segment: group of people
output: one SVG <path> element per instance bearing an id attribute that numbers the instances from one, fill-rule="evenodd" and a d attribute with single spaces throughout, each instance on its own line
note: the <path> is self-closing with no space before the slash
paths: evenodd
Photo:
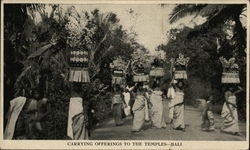
<path id="1" fill-rule="evenodd" d="M 240 133 L 238 121 L 238 115 L 236 99 L 236 94 L 242 91 L 242 88 L 237 89 L 237 90 L 232 87 L 230 87 L 226 90 L 225 95 L 225 101 L 222 108 L 221 117 L 224 119 L 222 123 L 221 132 L 227 133 L 240 136 L 241 135 Z M 212 106 L 213 96 L 209 96 L 206 101 L 202 112 L 202 126 L 201 124 L 202 131 L 214 131 L 215 129 L 215 123 Z"/>
<path id="2" fill-rule="evenodd" d="M 10 101 L 10 106 L 9 111 L 7 115 L 7 122 L 4 133 L 4 139 L 10 140 L 11 139 L 25 140 L 26 139 L 46 139 L 47 135 L 46 134 L 46 125 L 44 124 L 45 120 L 51 113 L 51 108 L 48 102 L 47 98 L 42 97 L 42 91 L 38 89 L 33 89 L 29 97 L 19 96 Z M 85 139 L 89 139 L 88 117 L 85 100 L 83 99 L 81 94 L 82 92 L 81 83 L 73 83 L 72 86 L 71 96 L 69 102 L 68 116 L 67 135 L 68 138 L 76 140 Z"/>
<path id="3" fill-rule="evenodd" d="M 144 126 L 145 122 L 151 122 L 152 128 L 166 128 L 166 124 L 172 124 L 172 129 L 178 130 L 185 131 L 184 112 L 184 82 L 180 80 L 175 83 L 171 83 L 167 93 L 162 92 L 157 84 L 154 84 L 151 89 L 143 85 L 143 83 L 136 83 L 134 87 L 129 88 L 127 87 L 124 91 L 119 84 L 114 87 L 114 94 L 112 100 L 112 107 L 114 116 L 115 124 L 118 126 L 123 125 L 123 121 L 124 115 L 132 115 L 133 119 L 132 132 L 138 132 L 144 130 Z M 237 106 L 236 102 L 236 98 L 235 94 L 242 90 L 234 90 L 233 88 L 229 88 L 225 93 L 225 100 L 224 104 L 222 108 L 221 116 L 224 120 L 221 128 L 221 132 L 229 133 L 235 135 L 240 135 L 238 120 Z M 215 121 L 213 111 L 213 96 L 210 95 L 205 98 L 206 99 L 201 113 L 202 119 L 201 130 L 210 132 L 211 131 L 215 131 Z M 130 113 L 127 111 L 130 110 Z"/>
<path id="4" fill-rule="evenodd" d="M 173 129 L 185 131 L 184 114 L 184 82 L 180 80 L 175 83 L 171 83 L 167 93 L 161 91 L 159 84 L 155 83 L 151 89 L 142 83 L 136 83 L 134 87 L 124 89 L 119 85 L 114 85 L 112 100 L 112 107 L 115 123 L 118 126 L 122 126 L 124 122 L 123 118 L 127 115 L 131 115 L 133 118 L 132 132 L 139 132 L 144 130 L 145 121 L 151 122 L 152 128 L 166 128 L 167 124 L 172 124 Z M 7 139 L 39 139 L 43 138 L 43 127 L 42 123 L 44 118 L 48 115 L 50 108 L 47 102 L 48 98 L 42 98 L 40 92 L 37 90 L 33 90 L 32 98 L 28 98 L 20 96 L 10 101 L 10 107 L 8 117 L 8 121 L 5 129 L 4 138 Z M 67 136 L 73 139 L 89 139 L 88 118 L 84 101 L 81 95 L 81 88 L 80 84 L 74 84 L 69 104 Z M 236 135 L 240 135 L 239 131 L 238 116 L 237 111 L 236 96 L 242 89 L 237 90 L 230 87 L 225 93 L 225 102 L 222 109 L 221 116 L 224 120 L 221 129 L 222 132 L 230 133 Z M 215 123 L 212 106 L 213 96 L 208 96 L 202 112 L 202 123 L 201 127 L 203 131 L 215 131 Z"/>
<path id="5" fill-rule="evenodd" d="M 43 123 L 50 111 L 50 106 L 48 102 L 48 98 L 42 97 L 42 92 L 38 89 L 34 89 L 31 94 L 31 98 L 27 98 L 23 96 L 19 96 L 10 101 L 10 107 L 7 116 L 8 121 L 7 122 L 4 134 L 4 138 L 9 140 L 10 139 L 43 139 L 45 136 L 45 132 L 43 128 Z"/>
<path id="6" fill-rule="evenodd" d="M 185 131 L 184 114 L 184 94 L 183 90 L 184 88 L 184 84 L 181 80 L 174 85 L 175 93 L 175 97 L 173 98 L 165 96 L 161 90 L 159 84 L 155 83 L 150 89 L 141 82 L 130 88 L 126 88 L 124 92 L 120 85 L 114 85 L 114 91 L 112 99 L 112 107 L 115 123 L 118 127 L 123 124 L 123 114 L 127 115 L 131 114 L 133 118 L 132 132 L 138 132 L 143 130 L 144 125 L 145 121 L 150 121 L 152 125 L 152 128 L 166 128 L 166 123 L 172 123 L 174 129 L 179 130 Z M 163 102 L 168 100 L 166 99 L 170 100 L 167 103 Z M 127 111 L 130 110 L 130 113 Z"/>

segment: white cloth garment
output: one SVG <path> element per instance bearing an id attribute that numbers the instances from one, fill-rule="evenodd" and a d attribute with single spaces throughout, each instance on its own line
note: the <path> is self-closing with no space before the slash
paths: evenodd
<path id="1" fill-rule="evenodd" d="M 129 116 L 131 113 L 130 109 L 131 109 L 129 105 L 129 102 L 131 97 L 129 92 L 123 92 L 125 102 L 127 106 L 128 107 L 124 107 L 124 111 L 126 116 Z"/>
<path id="2" fill-rule="evenodd" d="M 5 140 L 9 140 L 13 138 L 16 122 L 18 118 L 21 111 L 22 111 L 23 107 L 26 102 L 26 97 L 17 97 L 10 101 L 10 107 L 9 111 L 8 120 L 5 130 L 4 134 L 4 138 Z"/>
<path id="3" fill-rule="evenodd" d="M 123 92 L 125 103 L 128 105 L 129 102 L 131 97 L 129 92 Z"/>
<path id="4" fill-rule="evenodd" d="M 171 86 L 168 90 L 167 97 L 171 99 L 173 99 L 175 96 L 175 91 L 173 87 Z"/>
<path id="5" fill-rule="evenodd" d="M 174 119 L 173 118 L 174 104 L 175 92 L 174 88 L 171 86 L 168 90 L 167 96 L 169 99 L 169 115 L 170 119 Z"/>
<path id="6" fill-rule="evenodd" d="M 162 128 L 166 127 L 165 120 L 164 122 L 163 115 L 163 109 L 162 94 L 163 94 L 162 91 L 153 91 L 150 97 L 150 100 L 152 104 L 151 113 L 151 118 L 153 125 L 154 126 L 158 128 Z"/>
<path id="7" fill-rule="evenodd" d="M 184 93 L 182 92 L 176 92 L 175 95 L 175 97 L 173 101 L 174 105 L 176 105 L 184 102 Z"/>
<path id="8" fill-rule="evenodd" d="M 149 121 L 149 111 L 148 104 L 147 100 L 145 100 L 145 121 Z"/>
<path id="9" fill-rule="evenodd" d="M 82 101 L 83 101 L 81 97 L 71 97 L 70 100 L 69 108 L 68 117 L 67 135 L 73 139 L 73 126 L 72 128 L 73 118 L 74 116 L 79 114 L 83 112 L 83 110 Z"/>

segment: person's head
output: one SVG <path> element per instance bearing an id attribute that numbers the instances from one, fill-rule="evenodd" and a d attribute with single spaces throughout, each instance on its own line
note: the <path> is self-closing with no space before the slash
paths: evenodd
<path id="1" fill-rule="evenodd" d="M 227 87 L 227 91 L 234 92 L 236 88 L 236 85 L 234 84 L 228 84 Z"/>
<path id="2" fill-rule="evenodd" d="M 139 82 L 137 85 L 138 89 L 141 91 L 143 91 L 143 82 Z"/>
<path id="3" fill-rule="evenodd" d="M 78 94 L 82 93 L 81 92 L 81 88 L 82 90 L 81 85 L 80 83 L 73 83 L 73 92 L 77 93 Z"/>
<path id="4" fill-rule="evenodd" d="M 160 87 L 160 79 L 159 78 L 155 78 L 153 83 L 152 88 L 154 90 L 158 90 Z"/>
<path id="5" fill-rule="evenodd" d="M 143 90 L 143 82 L 139 82 L 139 84 L 138 82 L 135 88 L 134 87 L 135 92 L 143 92 L 144 88 Z"/>
<path id="6" fill-rule="evenodd" d="M 126 93 L 129 92 L 129 89 L 125 88 L 124 90 Z"/>
<path id="7" fill-rule="evenodd" d="M 32 97 L 36 99 L 39 99 L 41 95 L 39 89 L 35 88 L 37 89 L 33 89 L 32 92 Z"/>
<path id="8" fill-rule="evenodd" d="M 207 100 L 209 101 L 213 101 L 214 97 L 211 95 L 209 96 L 208 96 Z"/>
<path id="9" fill-rule="evenodd" d="M 228 89 L 231 93 L 232 92 L 234 91 L 233 87 L 229 87 Z"/>
<path id="10" fill-rule="evenodd" d="M 159 88 L 159 84 L 158 84 L 155 82 L 154 81 L 152 88 L 154 90 L 160 89 Z"/>
<path id="11" fill-rule="evenodd" d="M 182 90 L 184 87 L 184 82 L 181 80 L 180 80 L 176 83 L 176 87 Z"/>
<path id="12" fill-rule="evenodd" d="M 122 92 L 122 89 L 120 85 L 119 84 L 115 84 L 117 85 L 114 85 L 114 92 Z"/>
<path id="13" fill-rule="evenodd" d="M 181 52 L 180 54 L 179 52 L 178 57 L 182 59 L 183 57 L 184 59 L 184 56 Z"/>

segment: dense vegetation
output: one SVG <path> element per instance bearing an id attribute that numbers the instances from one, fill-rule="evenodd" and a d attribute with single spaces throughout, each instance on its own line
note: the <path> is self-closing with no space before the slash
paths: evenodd
<path id="1" fill-rule="evenodd" d="M 145 54 L 148 51 L 136 41 L 136 32 L 124 30 L 122 24 L 119 24 L 119 19 L 115 13 L 102 13 L 98 9 L 88 12 L 83 10 L 80 12 L 73 6 L 66 9 L 58 5 L 28 4 L 4 4 L 4 55 L 4 110 L 6 115 L 9 105 L 9 100 L 20 95 L 30 97 L 33 89 L 39 87 L 43 97 L 47 97 L 51 108 L 53 108 L 44 123 L 46 134 L 43 138 L 56 139 L 66 139 L 66 134 L 68 109 L 71 86 L 67 79 L 69 75 L 69 55 L 70 49 L 80 43 L 90 54 L 89 61 L 91 82 L 82 85 L 82 96 L 86 105 L 89 113 L 90 120 L 89 124 L 92 128 L 98 123 L 109 116 L 111 102 L 110 98 L 111 92 L 111 73 L 109 65 L 117 56 L 121 56 L 127 63 L 138 57 L 144 57 L 149 60 Z M 201 15 L 206 18 L 205 22 L 193 28 L 185 27 L 182 29 L 171 29 L 169 33 L 169 40 L 157 48 L 163 50 L 168 54 L 166 60 L 175 57 L 181 52 L 190 58 L 190 62 L 188 68 L 188 76 L 186 94 L 187 103 L 193 104 L 194 100 L 198 98 L 203 98 L 209 94 L 213 94 L 215 99 L 215 103 L 221 104 L 224 100 L 221 78 L 222 68 L 218 57 L 223 56 L 227 58 L 234 56 L 240 65 L 240 69 L 241 85 L 244 90 L 239 96 L 238 104 L 241 118 L 245 119 L 246 101 L 245 97 L 246 95 L 246 28 L 241 24 L 240 19 L 242 12 L 246 11 L 246 5 L 177 5 L 170 16 L 170 23 L 174 22 L 187 15 Z M 169 72 L 164 78 L 164 83 L 163 88 L 167 86 L 167 81 L 170 77 Z M 165 64 L 166 73 L 169 69 L 169 64 Z"/>
<path id="2" fill-rule="evenodd" d="M 70 83 L 68 82 L 69 64 L 69 54 L 70 48 L 78 45 L 78 43 L 84 43 L 82 48 L 87 49 L 90 54 L 89 62 L 90 66 L 90 74 L 91 82 L 82 85 L 82 95 L 84 99 L 91 118 L 88 125 L 93 127 L 100 121 L 108 117 L 111 103 L 110 96 L 111 74 L 109 70 L 109 65 L 117 56 L 121 56 L 127 62 L 132 58 L 132 54 L 137 50 L 142 50 L 146 53 L 146 49 L 135 41 L 136 34 L 127 32 L 119 23 L 119 20 L 115 14 L 111 12 L 107 13 L 102 13 L 97 9 L 90 12 L 83 11 L 79 13 L 74 6 L 64 9 L 58 5 L 42 5 L 38 4 L 34 5 L 17 4 L 13 5 L 5 5 L 4 10 L 6 15 L 4 19 L 5 23 L 5 34 L 4 47 L 5 53 L 4 66 L 5 72 L 4 76 L 5 80 L 4 85 L 5 91 L 4 96 L 5 114 L 8 109 L 9 100 L 16 96 L 23 95 L 27 97 L 31 96 L 30 91 L 38 87 L 44 97 L 47 97 L 51 108 L 53 108 L 44 123 L 47 131 L 50 131 L 42 138 L 59 139 L 64 139 L 66 135 L 68 105 L 70 96 Z M 44 11 L 47 9 L 51 8 L 50 12 Z M 100 92 L 106 85 L 105 91 Z"/>
<path id="3" fill-rule="evenodd" d="M 226 85 L 221 84 L 222 66 L 218 58 L 222 56 L 228 59 L 235 56 L 237 62 L 240 66 L 240 78 L 241 82 L 240 86 L 245 90 L 239 94 L 237 103 L 238 103 L 241 118 L 245 120 L 246 108 L 246 32 L 246 28 L 241 24 L 240 18 L 243 17 L 246 10 L 246 5 L 215 5 L 199 4 L 197 5 L 177 5 L 170 16 L 170 24 L 186 16 L 194 15 L 194 18 L 200 15 L 207 19 L 201 25 L 197 25 L 193 28 L 185 27 L 181 29 L 171 29 L 167 35 L 171 38 L 165 44 L 159 45 L 158 49 L 164 50 L 169 58 L 166 59 L 176 58 L 181 51 L 186 57 L 190 57 L 190 61 L 188 67 L 187 66 L 188 76 L 186 93 L 186 102 L 189 103 L 194 104 L 196 99 L 200 98 L 204 98 L 208 95 L 213 95 L 216 104 L 222 104 L 224 101 L 224 93 Z M 228 86 L 234 86 L 233 84 Z"/>

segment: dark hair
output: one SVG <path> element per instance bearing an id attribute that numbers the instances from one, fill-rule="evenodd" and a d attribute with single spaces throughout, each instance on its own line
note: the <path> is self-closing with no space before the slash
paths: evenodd
<path id="1" fill-rule="evenodd" d="M 232 83 L 228 83 L 230 84 L 225 84 L 224 87 L 225 90 L 227 91 L 231 89 L 233 89 L 234 92 L 237 88 L 237 85 Z"/>
<path id="2" fill-rule="evenodd" d="M 143 82 L 138 82 L 138 83 L 134 89 L 134 92 L 143 91 Z M 141 88 L 140 89 L 140 87 L 141 87 Z"/>
<path id="3" fill-rule="evenodd" d="M 158 86 L 159 88 L 159 84 L 156 83 L 156 82 L 154 82 L 152 88 L 153 89 L 157 88 Z"/>
<path id="4" fill-rule="evenodd" d="M 233 84 L 227 84 L 224 86 L 224 90 L 225 92 L 228 91 L 232 91 L 232 92 L 236 90 L 236 86 Z"/>
<path id="5" fill-rule="evenodd" d="M 158 77 L 155 77 L 153 80 L 152 89 L 154 89 L 158 87 L 160 87 L 160 80 L 162 80 Z"/>
<path id="6" fill-rule="evenodd" d="M 138 86 L 143 86 L 143 82 L 138 82 L 137 86 L 140 87 Z"/>
<path id="7" fill-rule="evenodd" d="M 207 95 L 205 99 L 208 101 L 209 99 L 210 101 L 214 99 L 214 96 L 212 95 Z"/>
<path id="8" fill-rule="evenodd" d="M 79 94 L 80 94 L 81 90 L 82 90 L 81 84 L 79 83 L 73 83 L 73 91 Z"/>
<path id="9" fill-rule="evenodd" d="M 35 94 L 38 94 L 38 98 L 41 98 L 43 95 L 43 91 L 39 88 L 35 88 L 31 90 L 31 97 L 35 98 Z"/>
<path id="10" fill-rule="evenodd" d="M 178 83 L 177 81 L 176 87 L 177 87 L 182 90 L 183 88 L 184 90 L 184 82 L 182 80 L 178 80 Z M 178 85 L 181 83 L 183 85 Z"/>
<path id="11" fill-rule="evenodd" d="M 117 93 L 118 90 L 119 91 L 123 92 L 122 91 L 122 89 L 120 85 L 119 84 L 115 84 L 114 86 L 113 84 L 113 92 L 115 88 Z"/>

